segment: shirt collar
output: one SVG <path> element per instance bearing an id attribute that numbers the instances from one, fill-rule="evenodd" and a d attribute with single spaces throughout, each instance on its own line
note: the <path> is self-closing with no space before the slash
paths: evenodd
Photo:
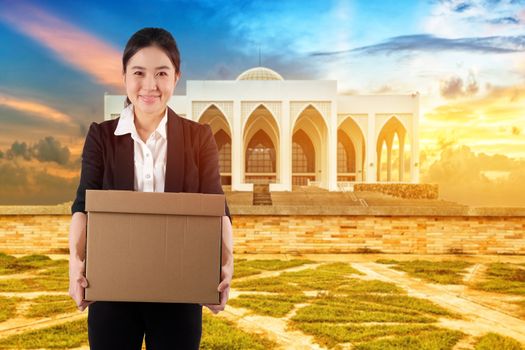
<path id="1" fill-rule="evenodd" d="M 120 113 L 120 117 L 116 128 L 114 134 L 118 136 L 123 135 L 130 133 L 133 138 L 138 138 L 138 134 L 134 122 L 134 117 L 133 106 L 134 105 L 130 104 Z M 156 132 L 165 139 L 167 139 L 166 127 L 167 121 L 167 107 L 164 114 L 155 131 Z"/>

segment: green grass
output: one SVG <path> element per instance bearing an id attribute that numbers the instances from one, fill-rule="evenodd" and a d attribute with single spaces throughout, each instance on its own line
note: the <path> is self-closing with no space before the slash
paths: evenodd
<path id="1" fill-rule="evenodd" d="M 310 263 L 314 263 L 313 261 L 301 259 L 285 260 L 272 259 L 252 260 L 240 259 L 236 259 L 234 269 L 234 278 L 239 278 L 259 274 L 264 271 L 273 271 L 285 269 L 299 266 Z"/>
<path id="2" fill-rule="evenodd" d="M 294 323 L 291 328 L 298 329 L 303 332 L 314 336 L 315 341 L 319 344 L 327 347 L 332 348 L 341 343 L 350 343 L 355 344 L 372 341 L 387 336 L 416 336 L 422 332 L 433 332 L 441 329 L 431 325 L 408 324 L 392 325 L 367 325 L 351 324 L 351 325 L 314 322 L 316 323 Z"/>
<path id="3" fill-rule="evenodd" d="M 0 280 L 0 290 L 4 292 L 25 292 L 48 291 L 67 291 L 69 287 L 68 260 L 47 260 L 38 255 L 34 255 L 16 259 L 24 266 L 32 266 L 23 272 L 34 272 L 33 277 L 4 279 Z"/>
<path id="4" fill-rule="evenodd" d="M 18 298 L 14 298 L 0 297 L 0 322 L 2 322 L 14 317 L 15 317 L 16 313 L 16 309 L 17 303 L 18 303 L 24 299 Z"/>
<path id="5" fill-rule="evenodd" d="M 377 263 L 389 264 L 394 265 L 393 268 L 402 271 L 406 272 L 411 276 L 420 278 L 430 282 L 442 284 L 461 284 L 463 278 L 462 274 L 466 268 L 473 264 L 463 261 L 452 260 L 438 261 L 415 260 L 411 261 L 399 261 L 383 259 L 378 259 Z"/>
<path id="6" fill-rule="evenodd" d="M 233 282 L 232 287 L 241 290 L 261 291 L 283 293 L 290 293 L 299 292 L 303 290 L 333 290 L 343 285 L 349 281 L 348 276 L 352 274 L 363 274 L 354 269 L 347 263 L 331 263 L 322 265 L 314 269 L 309 269 L 293 272 L 282 272 L 279 276 L 255 279 L 246 281 L 242 281 L 237 283 Z"/>
<path id="7" fill-rule="evenodd" d="M 435 304 L 429 300 L 402 295 L 385 295 L 363 294 L 361 295 L 357 295 L 351 296 L 352 299 L 370 303 L 375 303 L 377 304 L 400 308 L 405 310 L 409 310 L 441 317 L 457 318 L 461 318 L 461 316 L 445 309 Z"/>
<path id="8" fill-rule="evenodd" d="M 458 331 L 441 329 L 436 331 L 421 332 L 416 335 L 410 335 L 376 340 L 357 345 L 354 349 L 359 350 L 397 350 L 401 349 L 406 350 L 450 350 L 465 335 Z"/>
<path id="9" fill-rule="evenodd" d="M 317 316 L 319 321 L 334 322 L 419 322 L 425 323 L 434 321 L 436 316 L 454 316 L 453 314 L 427 300 L 401 295 L 383 295 L 364 294 L 360 295 L 337 296 L 331 295 L 321 296 L 313 300 L 312 304 L 299 310 L 294 320 L 298 321 L 315 322 Z"/>
<path id="10" fill-rule="evenodd" d="M 361 293 L 371 293 L 394 294 L 405 294 L 404 290 L 392 283 L 385 282 L 377 280 L 365 280 L 349 279 L 337 288 L 333 289 L 335 293 L 346 293 L 350 294 Z"/>
<path id="11" fill-rule="evenodd" d="M 293 309 L 296 304 L 307 301 L 309 297 L 299 295 L 279 294 L 277 295 L 240 295 L 239 297 L 229 300 L 228 304 L 234 307 L 240 307 L 248 309 L 253 313 L 261 315 L 279 318 L 283 317 Z"/>
<path id="12" fill-rule="evenodd" d="M 64 276 L 35 277 L 20 279 L 12 279 L 0 280 L 0 290 L 3 292 L 26 292 L 49 291 L 68 291 L 69 285 L 68 279 L 68 275 Z"/>
<path id="13" fill-rule="evenodd" d="M 58 325 L 37 330 L 30 331 L 0 339 L 0 349 L 66 349 L 78 347 L 88 344 L 87 323 L 87 319 L 81 319 L 76 321 L 68 322 Z M 232 323 L 207 314 L 203 314 L 203 332 L 201 342 L 201 349 L 207 350 L 216 349 L 249 350 L 262 350 L 275 348 L 276 344 L 261 336 L 244 332 L 236 328 Z"/>
<path id="14" fill-rule="evenodd" d="M 20 334 L 9 336 L 0 340 L 0 349 L 39 349 L 43 348 L 48 349 L 66 349 L 78 347 L 88 344 L 87 323 L 86 319 L 76 320 L 77 321 L 68 322 L 54 326 L 26 332 Z"/>
<path id="15" fill-rule="evenodd" d="M 47 317 L 59 314 L 66 313 L 71 313 L 77 311 L 76 305 L 72 298 L 66 295 L 50 295 L 46 296 L 40 296 L 32 300 L 32 302 L 29 308 L 24 316 L 28 318 L 32 318 Z"/>
<path id="16" fill-rule="evenodd" d="M 0 275 L 28 272 L 28 271 L 46 268 L 63 265 L 65 264 L 67 267 L 68 261 L 66 260 L 53 260 L 45 255 L 30 255 L 17 258 L 13 256 L 5 254 L 0 252 Z"/>
<path id="17" fill-rule="evenodd" d="M 511 294 L 525 295 L 525 269 L 509 263 L 491 263 L 488 267 L 485 277 L 485 280 L 476 284 L 474 288 L 487 291 Z"/>
<path id="18" fill-rule="evenodd" d="M 524 348 L 519 342 L 512 338 L 503 336 L 493 333 L 488 333 L 479 339 L 475 346 L 475 350 L 492 350 L 496 349 L 501 350 L 523 350 Z"/>
<path id="19" fill-rule="evenodd" d="M 239 329 L 231 322 L 209 314 L 207 313 L 203 313 L 203 332 L 201 340 L 200 349 L 205 350 L 211 349 L 216 350 L 222 349 L 241 350 L 270 350 L 275 348 L 276 344 L 270 340 L 260 335 L 244 332 Z"/>

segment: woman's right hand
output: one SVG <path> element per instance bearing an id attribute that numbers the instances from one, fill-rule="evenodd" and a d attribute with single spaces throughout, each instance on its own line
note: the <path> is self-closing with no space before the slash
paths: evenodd
<path id="1" fill-rule="evenodd" d="M 85 276 L 85 260 L 81 260 L 77 258 L 70 256 L 69 265 L 69 295 L 72 297 L 76 304 L 78 309 L 82 311 L 86 309 L 88 305 L 92 304 L 96 301 L 90 301 L 84 300 L 84 291 L 88 286 L 88 282 Z"/>

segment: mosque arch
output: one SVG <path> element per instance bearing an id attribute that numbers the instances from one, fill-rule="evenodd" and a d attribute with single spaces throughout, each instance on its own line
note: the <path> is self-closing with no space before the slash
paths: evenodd
<path id="1" fill-rule="evenodd" d="M 292 129 L 292 183 L 305 185 L 313 181 L 327 188 L 328 177 L 326 170 L 323 174 L 322 169 L 328 169 L 328 127 L 324 119 L 318 109 L 311 105 L 303 109 L 296 119 Z M 306 159 L 306 172 L 302 171 L 297 162 L 304 162 Z M 301 157 L 301 151 L 304 153 Z"/>
<path id="2" fill-rule="evenodd" d="M 232 143 L 231 128 L 225 115 L 217 105 L 211 103 L 201 114 L 198 121 L 201 123 L 210 125 L 213 134 L 216 142 L 219 155 L 219 163 L 221 178 L 221 183 L 224 185 L 231 185 L 232 163 Z"/>
<path id="3" fill-rule="evenodd" d="M 277 174 L 279 171 L 279 130 L 275 119 L 271 112 L 263 105 L 261 104 L 250 114 L 246 121 L 244 128 L 243 136 L 244 154 L 242 168 L 244 172 L 244 183 L 274 183 L 279 181 Z"/>
<path id="4" fill-rule="evenodd" d="M 377 142 L 377 182 L 403 182 L 406 175 L 406 167 L 410 164 L 405 151 L 405 145 L 407 137 L 407 131 L 403 123 L 395 116 L 391 116 L 384 124 L 378 135 Z M 396 166 L 395 177 L 393 176 L 392 167 L 394 165 Z"/>
<path id="5" fill-rule="evenodd" d="M 348 116 L 339 124 L 337 134 L 337 180 L 341 182 L 351 181 L 353 182 L 358 181 L 360 182 L 365 180 L 364 172 L 365 166 L 366 144 L 364 135 L 360 126 L 351 116 Z"/>

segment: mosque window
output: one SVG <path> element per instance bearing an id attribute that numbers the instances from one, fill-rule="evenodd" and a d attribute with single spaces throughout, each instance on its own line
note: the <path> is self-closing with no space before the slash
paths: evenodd
<path id="1" fill-rule="evenodd" d="M 292 154 L 293 159 L 292 163 L 293 167 L 293 172 L 301 173 L 305 173 L 308 172 L 308 160 L 302 146 L 294 141 L 293 145 Z"/>

